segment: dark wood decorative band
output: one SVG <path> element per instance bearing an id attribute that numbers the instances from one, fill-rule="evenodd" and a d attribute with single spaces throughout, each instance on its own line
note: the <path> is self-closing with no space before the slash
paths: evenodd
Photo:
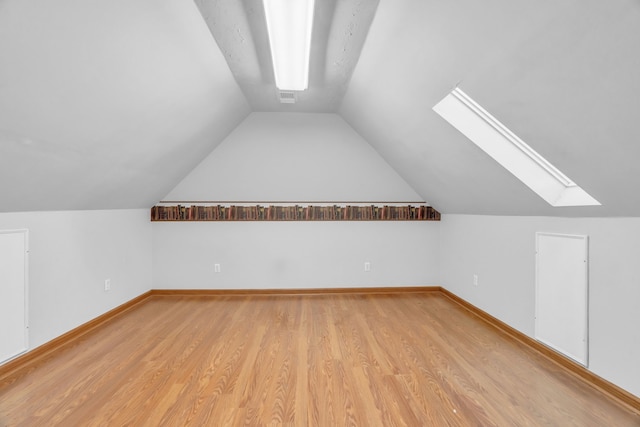
<path id="1" fill-rule="evenodd" d="M 579 364 L 510 326 L 442 287 L 441 292 L 450 299 L 480 318 L 514 339 L 538 352 L 567 371 L 581 379 L 594 388 L 611 397 L 622 404 L 640 414 L 640 398 L 632 394 L 595 374 Z"/>
<path id="2" fill-rule="evenodd" d="M 326 288 L 304 289 L 186 289 L 182 290 L 174 289 L 156 289 L 151 291 L 151 296 L 241 296 L 254 295 L 258 296 L 297 295 L 319 295 L 342 294 L 382 294 L 439 292 L 443 289 L 437 285 L 430 287 L 375 287 L 353 288 Z"/>
<path id="3" fill-rule="evenodd" d="M 327 204 L 332 205 L 336 204 L 340 205 L 351 204 L 355 205 L 370 204 L 378 205 L 381 204 L 390 204 L 397 205 L 418 204 L 422 205 L 426 204 L 426 201 L 296 201 L 292 200 L 286 201 L 241 201 L 243 200 L 235 201 L 207 201 L 203 200 L 189 201 L 182 200 L 176 201 L 167 201 L 164 200 L 157 202 L 161 204 L 178 204 L 182 205 L 187 204 L 219 204 L 223 205 L 234 204 L 248 204 L 253 205 L 257 204 L 262 205 L 279 204 L 302 205 L 300 204 L 313 205 Z"/>
<path id="4" fill-rule="evenodd" d="M 64 334 L 59 336 L 24 354 L 19 356 L 0 366 L 0 380 L 12 375 L 18 374 L 22 370 L 28 368 L 31 363 L 42 357 L 71 343 L 75 340 L 122 313 L 141 303 L 151 296 L 152 292 L 148 291 L 143 294 L 75 328 Z"/>
<path id="5" fill-rule="evenodd" d="M 423 205 L 377 205 L 359 206 L 349 205 L 343 206 L 333 205 L 329 206 L 311 205 L 290 205 L 286 206 L 266 205 L 243 206 L 235 205 L 178 205 L 171 206 L 159 205 L 151 207 L 150 215 L 151 221 L 173 222 L 182 221 L 192 222 L 197 221 L 300 221 L 439 221 L 442 215 L 431 206 Z"/>

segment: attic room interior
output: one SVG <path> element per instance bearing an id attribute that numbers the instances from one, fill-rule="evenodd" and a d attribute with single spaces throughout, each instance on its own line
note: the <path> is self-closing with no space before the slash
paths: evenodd
<path id="1" fill-rule="evenodd" d="M 271 33 L 262 0 L 0 1 L 0 425 L 640 425 L 640 199 L 637 195 L 640 124 L 636 117 L 640 108 L 640 3 L 631 0 L 529 1 L 314 0 L 305 86 L 289 89 L 275 74 Z M 153 217 L 154 212 L 182 212 L 190 218 Z M 286 210 L 296 218 L 270 217 Z"/>

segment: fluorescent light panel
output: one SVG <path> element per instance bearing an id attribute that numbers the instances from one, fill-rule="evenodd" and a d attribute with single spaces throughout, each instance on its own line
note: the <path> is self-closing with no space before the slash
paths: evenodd
<path id="1" fill-rule="evenodd" d="M 308 83 L 310 47 L 314 9 L 314 0 L 263 0 L 265 12 L 276 85 L 281 90 L 288 90 L 301 91 L 307 89 Z"/>
<path id="2" fill-rule="evenodd" d="M 455 89 L 432 108 L 435 111 L 480 148 L 514 175 L 551 205 L 555 207 L 564 206 L 578 206 L 601 205 L 592 197 L 489 113 L 473 100 L 459 88 Z"/>

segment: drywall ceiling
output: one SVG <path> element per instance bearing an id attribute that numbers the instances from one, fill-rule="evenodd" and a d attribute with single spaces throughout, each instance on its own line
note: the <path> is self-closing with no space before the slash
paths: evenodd
<path id="1" fill-rule="evenodd" d="M 194 0 L 199 8 L 240 87 L 254 111 L 311 112 L 335 112 L 340 105 L 365 40 L 379 0 L 316 0 L 310 58 L 309 89 L 296 93 L 297 101 L 295 105 L 280 103 L 274 77 L 264 11 L 262 0 Z"/>
<path id="2" fill-rule="evenodd" d="M 415 0 L 381 1 L 339 113 L 367 139 L 417 192 L 444 213 L 581 216 L 640 216 L 640 198 L 635 195 L 640 176 L 637 160 L 640 156 L 640 122 L 636 117 L 640 111 L 640 38 L 640 2 L 628 0 L 601 1 L 595 0 L 534 1 L 504 0 L 439 2 Z M 601 203 L 600 207 L 552 208 L 432 111 L 432 107 L 457 85 Z"/>
<path id="3" fill-rule="evenodd" d="M 453 2 L 423 0 L 317 0 L 309 91 L 299 93 L 296 105 L 279 105 L 273 79 L 260 0 L 126 0 L 46 1 L 0 0 L 0 211 L 148 207 L 165 195 L 225 138 L 251 111 L 337 113 L 375 148 L 412 188 L 443 213 L 582 216 L 640 216 L 640 198 L 634 195 L 640 176 L 636 161 L 640 156 L 640 122 L 635 118 L 640 108 L 640 3 L 636 0 L 539 0 L 460 0 Z M 432 107 L 457 85 L 604 205 L 600 207 L 552 208 L 432 111 Z"/>
<path id="4" fill-rule="evenodd" d="M 0 5 L 0 211 L 123 208 L 148 207 L 169 191 L 239 123 L 249 114 L 250 109 L 195 4 L 178 0 L 56 0 L 1 0 Z"/>

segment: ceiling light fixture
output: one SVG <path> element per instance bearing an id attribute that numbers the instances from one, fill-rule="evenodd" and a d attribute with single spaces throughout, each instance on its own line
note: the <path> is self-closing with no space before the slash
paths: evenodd
<path id="1" fill-rule="evenodd" d="M 307 89 L 308 83 L 310 47 L 315 0 L 263 0 L 275 78 L 278 89 L 283 90 L 301 91 Z"/>

